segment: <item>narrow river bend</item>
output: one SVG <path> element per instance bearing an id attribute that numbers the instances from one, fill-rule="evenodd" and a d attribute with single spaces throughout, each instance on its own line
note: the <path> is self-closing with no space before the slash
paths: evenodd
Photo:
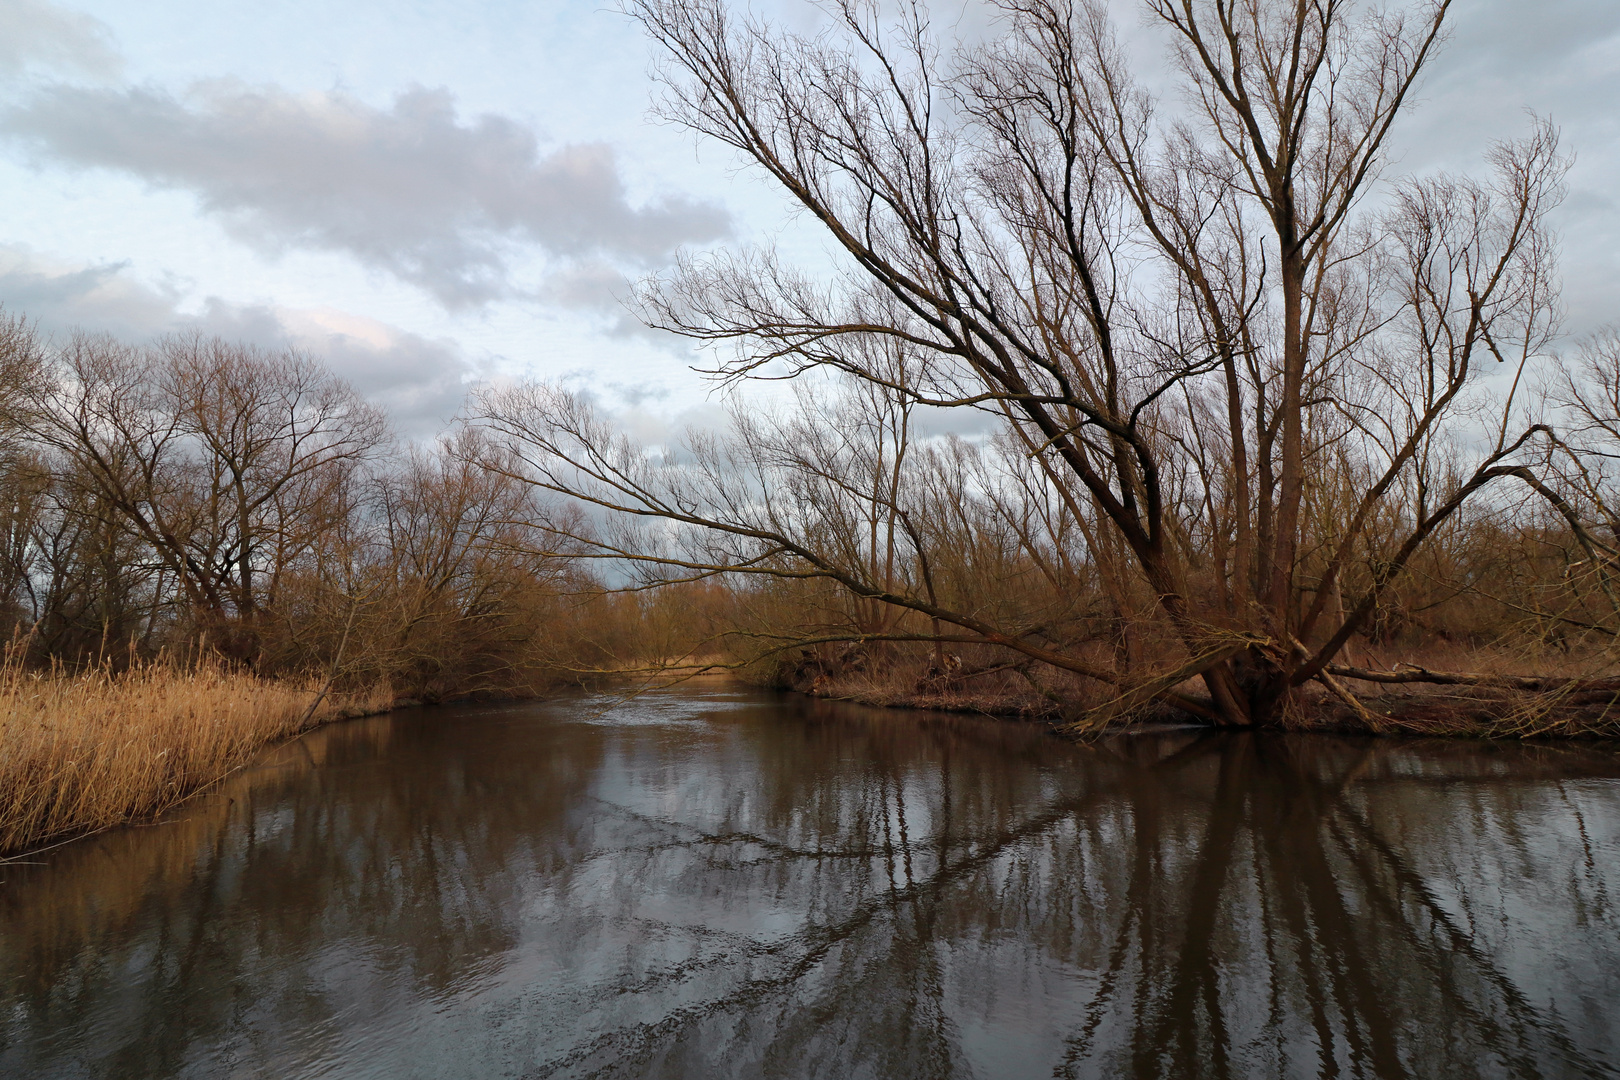
<path id="1" fill-rule="evenodd" d="M 605 697 L 485 708 L 418 710 L 330 727 L 283 748 L 167 822 L 80 841 L 0 874 L 0 1077 L 873 1077 L 1620 1077 L 1620 755 L 1613 746 L 1491 744 L 1167 731 L 1074 746 L 1028 724 L 872 710 L 727 688 L 685 688 L 615 704 Z"/>

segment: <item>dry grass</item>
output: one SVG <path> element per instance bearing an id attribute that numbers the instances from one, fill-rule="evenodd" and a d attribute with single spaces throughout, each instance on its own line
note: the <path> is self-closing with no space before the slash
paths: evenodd
<path id="1" fill-rule="evenodd" d="M 390 699 L 384 688 L 358 699 L 325 699 L 311 712 L 317 689 L 211 668 L 184 670 L 158 664 L 115 675 L 103 670 L 80 674 L 32 672 L 9 661 L 0 666 L 0 853 L 27 850 L 56 839 L 150 818 L 242 766 L 259 748 L 331 719 L 387 708 Z"/>

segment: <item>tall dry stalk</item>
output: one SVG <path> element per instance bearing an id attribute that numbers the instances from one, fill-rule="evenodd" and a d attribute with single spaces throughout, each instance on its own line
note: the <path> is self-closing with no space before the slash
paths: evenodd
<path id="1" fill-rule="evenodd" d="M 55 838 L 94 831 L 158 814 L 243 765 L 257 749 L 337 716 L 386 706 L 386 696 L 348 702 L 326 700 L 318 711 L 308 709 L 313 690 L 212 667 L 183 670 L 167 665 L 141 666 L 116 674 L 105 668 L 79 673 L 26 671 L 13 649 L 0 668 L 0 852 L 23 851 Z"/>

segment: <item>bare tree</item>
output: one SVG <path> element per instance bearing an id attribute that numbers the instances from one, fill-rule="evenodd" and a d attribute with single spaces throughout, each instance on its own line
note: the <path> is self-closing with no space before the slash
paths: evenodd
<path id="1" fill-rule="evenodd" d="M 30 583 L 30 558 L 28 538 L 38 510 L 38 498 L 42 486 L 38 464 L 24 444 L 24 412 L 29 389 L 37 383 L 43 364 L 43 353 L 33 327 L 22 318 L 0 309 L 0 618 L 15 624 L 23 619 L 23 593 Z"/>
<path id="2" fill-rule="evenodd" d="M 411 697 L 430 700 L 481 690 L 515 691 L 532 684 L 541 666 L 567 649 L 559 619 L 563 596 L 575 583 L 567 557 L 542 551 L 536 536 L 533 489 L 475 463 L 487 450 L 477 433 L 462 430 L 431 451 L 412 449 L 401 464 L 374 480 L 373 505 L 379 524 L 384 588 L 376 595 L 365 636 L 373 663 Z"/>
<path id="3" fill-rule="evenodd" d="M 154 350 L 127 346 L 108 338 L 78 335 L 57 352 L 51 376 L 33 392 L 26 419 L 33 438 L 60 457 L 122 529 L 149 549 L 182 595 L 191 619 L 229 655 L 251 663 L 257 654 L 259 616 L 274 600 L 282 571 L 313 548 L 345 511 L 341 489 L 387 434 L 382 415 L 315 362 L 293 353 L 272 354 L 199 336 L 170 339 Z"/>
<path id="4" fill-rule="evenodd" d="M 793 198 L 833 241 L 844 262 L 827 281 L 793 270 L 773 250 L 727 251 L 686 262 L 642 297 L 649 322 L 728 349 L 713 372 L 725 381 L 832 369 L 919 407 L 990 410 L 1021 445 L 1113 588 L 1119 621 L 1170 648 L 1145 665 L 1098 664 L 1027 633 L 936 602 L 921 579 L 883 585 L 793 521 L 746 510 L 724 452 L 700 460 L 701 481 L 659 479 L 568 403 L 516 392 L 485 397 L 480 415 L 531 461 L 531 478 L 631 516 L 653 515 L 730 537 L 692 569 L 763 569 L 825 577 L 863 598 L 923 614 L 961 636 L 994 643 L 1114 686 L 1118 705 L 1164 696 L 1224 724 L 1281 720 L 1304 685 L 1315 681 L 1353 705 L 1342 654 L 1419 551 L 1499 481 L 1532 481 L 1548 428 L 1525 414 L 1523 382 L 1557 323 L 1547 212 L 1558 200 L 1565 164 L 1550 126 L 1490 149 L 1490 177 L 1383 180 L 1387 139 L 1441 38 L 1450 0 L 1385 7 L 1348 0 L 1147 0 L 1142 6 L 1166 39 L 1187 107 L 1167 114 L 1135 77 L 1101 0 L 1004 0 L 1001 38 L 948 54 L 917 3 L 887 22 L 876 3 L 838 0 L 825 31 L 805 37 L 733 11 L 721 0 L 625 0 L 667 57 L 665 116 L 733 149 Z M 899 349 L 911 357 L 904 380 L 877 361 Z M 1203 680 L 1202 701 L 1175 688 L 1192 675 Z"/>

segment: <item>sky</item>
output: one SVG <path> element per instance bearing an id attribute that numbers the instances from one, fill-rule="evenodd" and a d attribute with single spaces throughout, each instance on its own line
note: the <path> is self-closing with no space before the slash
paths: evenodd
<path id="1" fill-rule="evenodd" d="M 268 346 L 292 345 L 318 356 L 392 413 L 403 433 L 422 437 L 443 428 L 475 381 L 515 377 L 560 379 L 626 416 L 657 424 L 700 421 L 720 408 L 687 343 L 640 327 L 620 302 L 634 280 L 668 267 L 679 250 L 771 241 L 816 263 L 821 242 L 776 191 L 723 150 L 651 119 L 653 49 L 611 0 L 344 0 L 141 0 L 0 0 L 0 303 L 56 335 L 78 327 L 140 340 L 191 327 Z M 1604 0 L 1457 0 L 1450 39 L 1396 137 L 1391 172 L 1476 171 L 1491 140 L 1526 133 L 1530 110 L 1553 119 L 1577 160 L 1559 217 L 1570 340 L 1620 316 L 1620 2 Z M 979 0 L 938 0 L 934 21 L 956 35 L 982 34 L 994 21 Z M 807 25 L 812 16 L 801 0 L 762 0 L 777 17 Z M 1154 47 L 1126 0 L 1114 5 L 1139 48 Z"/>

